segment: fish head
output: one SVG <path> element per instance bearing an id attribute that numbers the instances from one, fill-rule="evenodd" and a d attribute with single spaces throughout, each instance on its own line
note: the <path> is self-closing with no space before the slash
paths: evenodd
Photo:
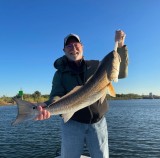
<path id="1" fill-rule="evenodd" d="M 111 52 L 103 59 L 106 65 L 106 70 L 108 79 L 111 81 L 117 82 L 118 80 L 119 73 L 120 67 L 121 59 L 119 55 L 116 51 L 113 51 Z"/>

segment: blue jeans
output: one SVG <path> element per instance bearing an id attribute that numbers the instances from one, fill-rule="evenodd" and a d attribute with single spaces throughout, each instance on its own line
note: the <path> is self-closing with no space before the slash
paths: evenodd
<path id="1" fill-rule="evenodd" d="M 109 158 L 108 139 L 107 123 L 105 117 L 103 117 L 99 122 L 92 124 L 85 124 L 70 120 L 66 123 L 65 124 L 62 120 L 62 135 L 61 154 L 61 158 L 79 158 L 83 151 L 84 143 L 87 145 L 91 158 Z"/>

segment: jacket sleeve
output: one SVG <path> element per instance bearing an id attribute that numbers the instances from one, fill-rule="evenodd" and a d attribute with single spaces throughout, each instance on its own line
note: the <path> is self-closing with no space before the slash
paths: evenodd
<path id="1" fill-rule="evenodd" d="M 118 78 L 121 79 L 127 77 L 128 73 L 128 57 L 129 59 L 128 54 L 128 50 L 125 44 L 122 48 L 118 48 L 117 51 L 121 58 L 121 60 L 119 74 Z"/>
<path id="2" fill-rule="evenodd" d="M 45 102 L 47 105 L 48 105 L 53 102 L 59 99 L 64 95 L 65 95 L 65 90 L 61 81 L 62 81 L 61 78 L 62 74 L 61 76 L 61 72 L 57 71 L 56 71 L 54 75 L 52 83 L 52 87 L 50 95 L 49 100 Z"/>

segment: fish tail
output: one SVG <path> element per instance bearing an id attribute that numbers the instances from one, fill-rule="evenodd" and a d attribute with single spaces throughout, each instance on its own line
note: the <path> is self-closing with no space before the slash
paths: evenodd
<path id="1" fill-rule="evenodd" d="M 27 101 L 25 101 L 21 99 L 17 98 L 13 98 L 14 101 L 16 102 L 18 110 L 17 116 L 15 120 L 16 121 L 13 121 L 11 125 L 13 125 L 13 126 L 18 124 L 27 120 L 29 120 L 33 119 L 33 116 L 35 119 L 35 115 L 38 114 L 37 106 L 34 104 Z"/>

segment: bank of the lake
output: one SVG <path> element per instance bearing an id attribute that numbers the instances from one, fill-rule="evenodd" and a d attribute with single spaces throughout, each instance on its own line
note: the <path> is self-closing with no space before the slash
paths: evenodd
<path id="1" fill-rule="evenodd" d="M 39 102 L 43 102 L 49 99 L 49 95 L 41 95 L 40 96 L 40 92 L 36 91 L 35 93 L 31 94 L 25 94 L 23 95 L 23 99 L 30 102 L 35 103 Z M 121 100 L 136 99 L 143 99 L 143 96 L 141 96 L 137 94 L 116 94 L 116 97 L 111 97 L 111 96 L 107 94 L 106 98 L 108 99 L 106 100 Z M 3 105 L 10 105 L 14 104 L 13 97 L 8 97 L 4 96 L 0 98 L 0 106 Z M 38 93 L 39 95 L 35 95 Z"/>

